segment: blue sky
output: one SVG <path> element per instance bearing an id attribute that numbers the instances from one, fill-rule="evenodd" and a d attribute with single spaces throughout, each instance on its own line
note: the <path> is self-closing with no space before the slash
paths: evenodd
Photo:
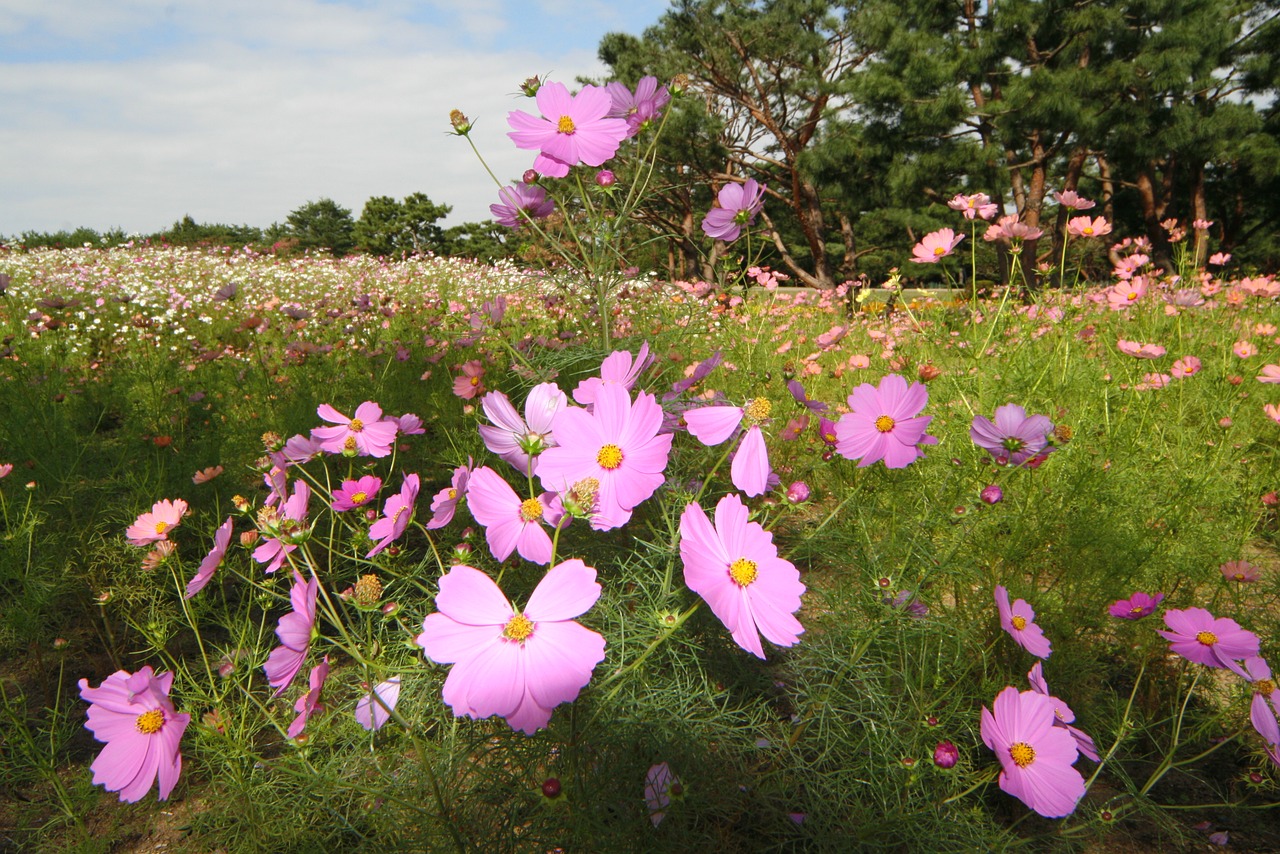
<path id="1" fill-rule="evenodd" d="M 566 81 L 603 73 L 595 54 L 601 35 L 612 30 L 639 34 L 665 11 L 669 0 L 606 2 L 588 0 L 216 0 L 0 0 L 0 235 L 88 227 L 146 233 L 164 229 L 187 213 L 198 221 L 268 226 L 308 200 L 330 197 L 358 214 L 370 195 L 402 196 L 419 191 L 454 208 L 449 223 L 486 218 L 497 190 L 464 140 L 448 135 L 448 110 L 457 107 L 477 122 L 472 137 L 499 178 L 516 177 L 532 163 L 532 153 L 515 150 L 505 136 L 507 111 L 531 108 L 531 102 L 514 96 L 520 81 L 535 73 Z"/>

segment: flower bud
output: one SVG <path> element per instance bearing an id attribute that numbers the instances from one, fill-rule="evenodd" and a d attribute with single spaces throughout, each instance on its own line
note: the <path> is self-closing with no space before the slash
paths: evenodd
<path id="1" fill-rule="evenodd" d="M 533 169 L 526 169 L 522 176 L 522 180 L 524 184 L 529 185 L 536 184 L 540 177 L 539 173 Z"/>
<path id="2" fill-rule="evenodd" d="M 521 92 L 527 97 L 534 97 L 541 87 L 542 82 L 536 74 L 523 81 L 520 85 Z"/>
<path id="3" fill-rule="evenodd" d="M 450 122 L 455 134 L 461 136 L 466 136 L 470 131 L 472 127 L 472 123 L 470 119 L 459 110 L 453 109 L 450 113 Z"/>
<path id="4" fill-rule="evenodd" d="M 603 169 L 596 173 L 595 178 L 595 183 L 602 188 L 610 188 L 614 186 L 616 182 L 616 176 L 611 170 Z"/>
<path id="5" fill-rule="evenodd" d="M 933 756 L 934 765 L 942 769 L 949 769 L 953 767 L 957 764 L 959 756 L 957 747 L 950 741 L 941 741 L 935 748 Z"/>
<path id="6" fill-rule="evenodd" d="M 798 504 L 803 503 L 810 498 L 810 490 L 806 483 L 802 481 L 796 481 L 789 486 L 786 494 L 787 500 L 793 504 Z"/>
<path id="7" fill-rule="evenodd" d="M 997 484 L 992 484 L 985 487 L 980 493 L 980 497 L 983 502 L 989 505 L 993 505 L 1002 501 L 1003 497 L 1002 489 Z"/>

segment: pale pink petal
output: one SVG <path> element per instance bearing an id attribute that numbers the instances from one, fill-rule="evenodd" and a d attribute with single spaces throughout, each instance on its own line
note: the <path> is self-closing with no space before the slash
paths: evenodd
<path id="1" fill-rule="evenodd" d="M 464 565 L 455 565 L 439 582 L 440 591 L 436 597 L 436 607 L 450 618 L 464 624 L 478 626 L 504 626 L 515 613 L 511 605 L 502 592 L 489 576 L 477 569 Z"/>
<path id="2" fill-rule="evenodd" d="M 743 411 L 740 407 L 728 406 L 709 406 L 684 412 L 683 418 L 690 434 L 707 446 L 719 444 L 728 439 L 739 426 L 743 417 Z"/>
<path id="3" fill-rule="evenodd" d="M 582 560 L 575 558 L 562 562 L 548 571 L 531 595 L 524 610 L 525 616 L 536 623 L 571 620 L 583 614 L 593 606 L 601 594 L 601 586 L 596 580 L 597 573 L 594 568 L 586 566 Z"/>
<path id="4" fill-rule="evenodd" d="M 738 448 L 731 465 L 731 479 L 735 487 L 742 490 L 749 498 L 765 493 L 771 471 L 767 448 L 760 428 L 753 425 L 745 434 Z"/>

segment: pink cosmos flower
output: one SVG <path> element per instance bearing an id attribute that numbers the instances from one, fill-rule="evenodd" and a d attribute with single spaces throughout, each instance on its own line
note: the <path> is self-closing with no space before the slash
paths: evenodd
<path id="1" fill-rule="evenodd" d="M 295 710 L 297 716 L 287 729 L 287 738 L 295 739 L 302 733 L 310 717 L 324 708 L 320 701 L 321 692 L 330 670 L 330 663 L 327 654 L 321 663 L 312 668 L 309 677 L 309 690 L 299 697 L 295 703 Z"/>
<path id="2" fill-rule="evenodd" d="M 1091 737 L 1073 725 L 1075 718 L 1073 710 L 1061 699 L 1051 694 L 1044 676 L 1041 662 L 1036 662 L 1027 676 L 1033 690 L 1049 698 L 1054 703 L 1055 717 L 1054 725 L 1065 728 L 1076 741 L 1076 746 L 1080 754 L 1096 763 L 1099 759 L 1095 744 Z"/>
<path id="3" fill-rule="evenodd" d="M 264 667 L 270 686 L 277 689 L 272 697 L 282 695 L 302 667 L 308 652 L 316 619 L 316 606 L 319 587 L 318 579 L 314 577 L 307 581 L 295 570 L 294 583 L 290 592 L 292 610 L 280 618 L 276 632 L 281 644 L 270 653 Z"/>
<path id="4" fill-rule="evenodd" d="M 1037 239 L 1043 234 L 1043 230 L 1020 221 L 1017 214 L 1007 214 L 988 227 L 983 236 L 984 240 L 990 242 L 1001 240 L 1007 241 L 1017 246 L 1023 241 Z"/>
<path id="5" fill-rule="evenodd" d="M 1238 357 L 1244 359 L 1257 355 L 1258 351 L 1257 347 L 1252 342 L 1245 340 L 1239 340 L 1233 346 L 1233 353 Z"/>
<path id="6" fill-rule="evenodd" d="M 429 530 L 441 529 L 453 519 L 458 503 L 466 496 L 471 472 L 470 459 L 467 466 L 461 466 L 454 469 L 450 487 L 443 489 L 434 496 L 430 506 L 433 514 L 425 527 Z"/>
<path id="7" fill-rule="evenodd" d="M 1227 562 L 1221 565 L 1220 570 L 1226 580 L 1241 583 L 1248 583 L 1255 582 L 1260 578 L 1258 568 L 1247 561 L 1239 560 Z"/>
<path id="8" fill-rule="evenodd" d="M 393 422 L 401 435 L 422 435 L 426 432 L 421 418 L 413 413 L 406 413 L 400 416 L 384 416 L 383 420 Z"/>
<path id="9" fill-rule="evenodd" d="M 977 218 L 988 220 L 997 212 L 998 206 L 990 200 L 989 196 L 983 193 L 979 193 L 971 195 L 958 194 L 946 203 L 949 208 L 962 212 L 967 221 Z"/>
<path id="10" fill-rule="evenodd" d="M 1047 659 L 1052 653 L 1051 643 L 1044 637 L 1043 630 L 1034 622 L 1035 612 L 1025 600 L 1019 599 L 1010 604 L 1008 590 L 999 584 L 995 589 L 995 602 L 997 607 L 1001 626 L 1019 645 L 1038 658 Z"/>
<path id="11" fill-rule="evenodd" d="M 610 384 L 617 384 L 628 390 L 633 388 L 640 374 L 652 363 L 648 343 L 644 342 L 634 359 L 629 351 L 614 351 L 602 361 L 599 376 L 585 379 L 573 390 L 573 399 L 582 406 L 591 406 L 601 385 Z"/>
<path id="12" fill-rule="evenodd" d="M 500 202 L 489 206 L 493 219 L 505 227 L 518 230 L 531 219 L 536 220 L 548 217 L 555 210 L 555 203 L 542 187 L 520 183 L 499 190 Z"/>
<path id="13" fill-rule="evenodd" d="M 1071 218 L 1067 225 L 1068 234 L 1077 238 L 1091 238 L 1103 236 L 1111 232 L 1111 224 L 1103 217 L 1092 218 L 1085 216 Z"/>
<path id="14" fill-rule="evenodd" d="M 970 437 L 974 443 L 988 452 L 999 465 L 1021 466 L 1038 455 L 1056 450 L 1049 442 L 1054 426 L 1051 420 L 1045 415 L 1028 415 L 1022 406 L 1015 404 L 1006 404 L 996 409 L 994 422 L 981 415 L 975 416 L 971 424 Z"/>
<path id="15" fill-rule="evenodd" d="M 512 129 L 508 135 L 519 149 L 540 150 L 532 166 L 539 174 L 558 178 L 568 176 L 571 167 L 581 164 L 599 166 L 614 156 L 621 142 L 629 134 L 626 120 L 607 117 L 614 104 L 606 88 L 584 85 L 577 95 L 570 95 L 566 86 L 557 82 L 546 82 L 538 89 L 535 98 L 541 117 L 536 117 L 520 110 L 508 113 L 508 123 Z"/>
<path id="16" fill-rule="evenodd" d="M 894 469 L 905 467 L 923 455 L 919 445 L 938 443 L 936 437 L 924 434 L 933 416 L 919 416 L 928 399 L 926 387 L 920 383 L 907 384 L 906 379 L 897 374 L 889 374 L 882 379 L 878 387 L 867 384 L 858 385 L 847 399 L 852 412 L 844 414 L 836 424 L 836 451 L 847 459 L 858 460 L 858 467 L 865 467 L 882 460 L 887 468 Z"/>
<path id="17" fill-rule="evenodd" d="M 187 583 L 185 598 L 191 598 L 201 591 L 211 579 L 217 569 L 221 564 L 229 547 L 233 526 L 233 519 L 229 516 L 221 526 L 215 532 L 213 549 L 208 553 L 199 566 L 196 575 Z"/>
<path id="18" fill-rule="evenodd" d="M 257 562 L 267 564 L 264 571 L 269 574 L 278 571 L 290 553 L 309 536 L 310 529 L 306 524 L 310 491 L 308 484 L 303 481 L 296 481 L 290 497 L 282 503 L 279 513 L 272 513 L 259 522 L 264 528 L 265 541 L 254 550 L 253 557 Z"/>
<path id="19" fill-rule="evenodd" d="M 13 464 L 9 463 L 4 464 L 0 465 L 0 479 L 6 477 L 12 472 L 13 468 Z"/>
<path id="20" fill-rule="evenodd" d="M 1171 631 L 1157 631 L 1161 636 L 1170 641 L 1170 650 L 1189 660 L 1209 667 L 1229 669 L 1244 678 L 1248 677 L 1237 661 L 1259 655 L 1259 640 L 1255 634 L 1246 630 L 1230 618 L 1216 618 L 1205 609 L 1192 607 L 1184 610 L 1171 609 L 1164 612 L 1164 622 Z"/>
<path id="21" fill-rule="evenodd" d="M 1200 371 L 1202 367 L 1201 362 L 1197 357 L 1191 356 L 1185 356 L 1175 361 L 1171 368 L 1170 372 L 1172 377 L 1178 379 L 1186 378 L 1194 375 Z"/>
<path id="22" fill-rule="evenodd" d="M 522 500 L 501 476 L 488 467 L 481 467 L 471 473 L 468 488 L 468 504 L 473 517 L 485 527 L 486 539 L 492 553 L 497 560 L 504 561 L 516 550 L 526 560 L 542 565 L 550 564 L 553 550 L 552 540 L 540 523 L 546 513 L 552 496 L 546 493 L 539 497 Z"/>
<path id="23" fill-rule="evenodd" d="M 717 196 L 717 203 L 706 215 L 701 225 L 703 231 L 711 238 L 731 242 L 739 237 L 744 227 L 752 225 L 763 208 L 766 185 L 760 184 L 753 179 L 747 179 L 743 184 L 729 183 L 722 187 Z"/>
<path id="24" fill-rule="evenodd" d="M 610 82 L 605 87 L 611 97 L 612 107 L 607 115 L 625 120 L 627 125 L 627 137 L 635 136 L 647 125 L 662 115 L 663 108 L 670 102 L 670 94 L 666 87 L 659 85 L 656 77 L 646 75 L 638 82 L 634 94 L 625 84 L 618 82 Z"/>
<path id="25" fill-rule="evenodd" d="M 542 383 L 531 390 L 525 402 L 525 418 L 521 417 L 504 393 L 495 391 L 485 395 L 481 402 L 484 413 L 493 424 L 479 425 L 478 429 L 486 447 L 506 461 L 522 474 L 528 476 L 532 470 L 533 460 L 545 449 L 556 444 L 552 432 L 552 423 L 555 416 L 568 405 L 567 397 L 555 383 Z"/>
<path id="26" fill-rule="evenodd" d="M 1261 372 L 1257 377 L 1258 382 L 1273 384 L 1280 384 L 1280 365 L 1273 364 L 1269 364 L 1262 367 Z"/>
<path id="27" fill-rule="evenodd" d="M 805 588 L 794 565 L 778 556 L 772 535 L 755 522 L 748 522 L 748 510 L 737 495 L 724 496 L 717 504 L 714 527 L 701 507 L 694 502 L 687 505 L 680 519 L 680 549 L 686 585 L 705 600 L 741 648 L 760 658 L 765 658 L 759 635 L 780 646 L 793 646 L 805 629 L 793 615 L 799 609 Z"/>
<path id="28" fill-rule="evenodd" d="M 137 546 L 146 546 L 158 541 L 167 540 L 167 533 L 179 525 L 188 508 L 188 504 L 182 499 L 171 500 L 163 499 L 154 504 L 151 511 L 140 514 L 134 523 L 127 528 L 125 533 L 128 543 Z"/>
<path id="29" fill-rule="evenodd" d="M 366 558 L 372 558 L 404 534 L 413 516 L 414 507 L 420 486 L 419 474 L 411 473 L 405 477 L 401 491 L 387 499 L 384 505 L 383 516 L 372 524 L 369 531 L 369 538 L 377 541 L 374 547 L 367 553 Z"/>
<path id="30" fill-rule="evenodd" d="M 1138 620 L 1153 613 L 1165 596 L 1159 592 L 1149 596 L 1146 592 L 1136 591 L 1127 599 L 1118 600 L 1109 607 L 1108 612 L 1113 617 L 1130 620 Z"/>
<path id="31" fill-rule="evenodd" d="M 217 465 L 202 469 L 192 476 L 192 482 L 197 485 L 203 484 L 212 480 L 219 476 L 224 470 L 223 466 Z"/>
<path id="32" fill-rule="evenodd" d="M 353 417 L 349 419 L 329 404 L 321 404 L 317 409 L 318 416 L 336 426 L 315 428 L 311 432 L 312 439 L 319 442 L 319 446 L 324 452 L 354 456 L 384 457 L 390 455 L 399 428 L 396 422 L 384 421 L 381 408 L 376 402 L 366 401 L 358 406 Z"/>
<path id="33" fill-rule="evenodd" d="M 1075 210 L 1086 210 L 1095 207 L 1096 202 L 1081 197 L 1075 190 L 1067 190 L 1062 192 L 1054 191 L 1052 195 L 1054 199 L 1060 206 Z"/>
<path id="34" fill-rule="evenodd" d="M 340 488 L 332 492 L 333 500 L 330 505 L 335 512 L 343 512 L 366 505 L 376 498 L 382 484 L 381 478 L 370 475 L 365 475 L 356 480 L 345 480 Z"/>
<path id="35" fill-rule="evenodd" d="M 1130 278 L 1124 278 L 1115 285 L 1105 291 L 1107 301 L 1110 308 L 1114 310 L 1126 309 L 1137 303 L 1147 292 L 1147 284 L 1144 276 L 1134 276 Z"/>
<path id="36" fill-rule="evenodd" d="M 482 381 L 485 371 L 482 363 L 477 360 L 470 360 L 459 367 L 460 375 L 454 380 L 453 393 L 463 399 L 472 399 L 484 393 L 485 389 Z"/>
<path id="37" fill-rule="evenodd" d="M 744 421 L 749 425 L 743 435 L 731 465 L 731 479 L 735 487 L 752 497 L 762 494 L 767 490 L 769 476 L 772 472 L 761 426 L 771 413 L 772 403 L 764 397 L 748 401 L 743 407 L 727 406 L 711 406 L 685 411 L 684 417 L 689 433 L 705 445 L 711 446 L 722 443 L 735 433 Z"/>
<path id="38" fill-rule="evenodd" d="M 355 718 L 364 729 L 372 731 L 378 730 L 390 719 L 391 713 L 397 707 L 401 686 L 400 676 L 393 676 L 375 686 L 371 692 L 364 695 L 357 703 L 355 711 Z"/>
<path id="39" fill-rule="evenodd" d="M 1003 791 L 1017 798 L 1035 812 L 1047 818 L 1060 818 L 1072 813 L 1085 792 L 1083 776 L 1072 767 L 1078 755 L 1076 740 L 1064 728 L 1055 726 L 1055 707 L 1049 697 L 1031 690 L 1020 692 L 1011 685 L 997 694 L 991 712 L 984 706 L 982 710 L 980 729 L 984 743 L 995 752 L 1002 766 L 998 784 Z"/>
<path id="40" fill-rule="evenodd" d="M 1155 359 L 1165 355 L 1167 351 L 1164 347 L 1154 344 L 1145 343 L 1141 344 L 1123 339 L 1117 339 L 1117 349 L 1121 352 L 1139 359 Z"/>
<path id="41" fill-rule="evenodd" d="M 913 248 L 913 256 L 910 260 L 915 263 L 936 263 L 944 257 L 951 255 L 956 247 L 964 238 L 963 234 L 957 235 L 952 229 L 944 228 L 928 234 L 918 243 Z"/>
<path id="42" fill-rule="evenodd" d="M 536 473 L 546 490 L 564 495 L 579 484 L 594 494 L 591 526 L 598 530 L 608 530 L 625 524 L 630 518 L 633 508 L 651 496 L 663 481 L 673 436 L 669 434 L 659 435 L 664 414 L 652 394 L 641 392 L 633 403 L 626 389 L 618 384 L 603 384 L 597 389 L 593 412 L 571 407 L 558 413 L 553 420 L 553 433 L 558 446 L 546 450 L 538 459 Z"/>
<path id="43" fill-rule="evenodd" d="M 679 778 L 674 775 L 666 761 L 652 766 L 647 770 L 644 788 L 644 795 L 651 822 L 656 827 L 661 823 L 670 804 L 673 790 L 677 791 L 682 787 Z"/>
<path id="44" fill-rule="evenodd" d="M 1265 414 L 1272 420 L 1280 424 L 1280 404 L 1264 404 L 1263 409 Z"/>
<path id="45" fill-rule="evenodd" d="M 1246 677 L 1253 689 L 1250 718 L 1256 730 L 1271 747 L 1280 747 L 1280 722 L 1276 719 L 1280 712 L 1280 690 L 1266 661 L 1260 657 L 1254 656 L 1245 659 L 1244 666 Z"/>
<path id="46" fill-rule="evenodd" d="M 440 664 L 454 664 L 444 684 L 443 698 L 456 715 L 482 719 L 498 714 L 512 727 L 530 735 L 546 726 L 556 705 L 574 701 L 604 657 L 605 638 L 573 620 L 593 607 L 601 592 L 594 569 L 573 558 L 550 569 L 535 588 L 523 612 L 516 611 L 491 578 L 473 567 L 457 565 L 441 578 L 436 603 L 439 611 L 425 617 L 422 633 L 415 639 L 428 658 Z"/>
<path id="47" fill-rule="evenodd" d="M 146 796 L 154 780 L 158 782 L 158 800 L 167 800 L 180 775 L 182 762 L 179 745 L 191 716 L 177 713 L 169 697 L 173 673 L 154 674 L 150 665 L 133 674 L 120 670 L 108 677 L 96 688 L 90 688 L 87 679 L 79 679 L 80 697 L 90 703 L 85 727 L 106 745 L 92 764 L 93 783 L 103 785 L 107 791 L 119 792 L 120 801 L 134 803 Z"/>

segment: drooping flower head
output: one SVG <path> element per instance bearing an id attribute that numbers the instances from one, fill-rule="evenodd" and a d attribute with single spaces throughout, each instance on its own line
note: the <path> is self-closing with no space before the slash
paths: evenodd
<path id="1" fill-rule="evenodd" d="M 1141 591 L 1136 591 L 1127 599 L 1118 600 L 1109 607 L 1108 612 L 1113 617 L 1130 620 L 1138 620 L 1153 613 L 1164 598 L 1164 594 L 1159 592 L 1151 595 Z"/>
<path id="2" fill-rule="evenodd" d="M 520 183 L 499 189 L 499 203 L 490 204 L 489 208 L 495 221 L 505 227 L 517 230 L 528 223 L 529 219 L 537 220 L 548 217 L 555 210 L 555 203 L 541 186 Z"/>
<path id="3" fill-rule="evenodd" d="M 310 717 L 324 708 L 320 701 L 321 692 L 330 670 L 330 663 L 327 654 L 321 662 L 311 669 L 309 680 L 309 690 L 299 697 L 295 703 L 295 711 L 297 715 L 287 730 L 287 736 L 292 739 L 296 739 L 303 731 Z"/>
<path id="4" fill-rule="evenodd" d="M 540 174 L 557 178 L 567 176 L 571 167 L 581 164 L 599 166 L 615 155 L 621 141 L 629 134 L 626 120 L 608 117 L 613 104 L 608 90 L 587 84 L 575 95 L 570 95 L 566 86 L 557 82 L 545 82 L 538 88 L 535 98 L 541 116 L 534 116 L 523 111 L 513 111 L 508 114 L 508 123 L 512 129 L 508 134 L 518 148 L 540 151 L 532 167 Z"/>
<path id="5" fill-rule="evenodd" d="M 339 489 L 332 491 L 333 500 L 330 505 L 335 512 L 342 512 L 361 507 L 375 500 L 382 485 L 381 479 L 371 475 L 365 475 L 356 480 L 345 480 Z"/>
<path id="6" fill-rule="evenodd" d="M 649 349 L 648 343 L 644 342 L 634 358 L 629 351 L 621 350 L 613 352 L 602 361 L 599 377 L 590 377 L 580 382 L 573 392 L 573 399 L 582 406 L 593 405 L 600 386 L 606 384 L 617 384 L 629 391 L 633 388 L 640 375 L 653 361 Z"/>
<path id="7" fill-rule="evenodd" d="M 627 125 L 627 137 L 634 136 L 660 116 L 663 109 L 670 101 L 670 94 L 665 86 L 660 86 L 656 77 L 646 75 L 638 83 L 634 93 L 622 82 L 610 82 L 605 87 L 610 96 L 612 105 L 608 116 L 625 120 Z"/>
<path id="8" fill-rule="evenodd" d="M 910 260 L 915 263 L 936 263 L 944 257 L 951 255 L 960 242 L 964 239 L 965 235 L 961 234 L 957 235 L 952 229 L 945 228 L 928 234 L 912 248 L 913 256 Z"/>
<path id="9" fill-rule="evenodd" d="M 1035 612 L 1025 600 L 1019 599 L 1010 604 L 1008 590 L 999 584 L 995 589 L 995 602 L 997 607 L 1001 626 L 1019 645 L 1038 658 L 1047 659 L 1051 653 L 1051 643 L 1044 637 L 1043 630 L 1034 622 Z"/>
<path id="10" fill-rule="evenodd" d="M 453 666 L 444 684 L 443 698 L 456 715 L 481 719 L 496 715 L 503 716 L 511 727 L 531 735 L 547 724 L 556 705 L 575 700 L 604 656 L 605 638 L 574 621 L 593 606 L 601 593 L 595 570 L 576 558 L 556 565 L 540 581 L 522 612 L 515 609 L 492 580 L 480 570 L 464 565 L 454 566 L 441 580 L 436 602 L 439 611 L 425 617 L 422 633 L 415 639 L 429 660 Z"/>
<path id="11" fill-rule="evenodd" d="M 983 741 L 997 755 L 1002 767 L 999 779 L 1000 789 L 1020 800 L 1036 813 L 1048 818 L 1060 818 L 1072 813 L 1085 792 L 1083 776 L 1072 767 L 1078 755 L 1076 741 L 1064 728 L 1055 726 L 1054 704 L 1049 697 L 1031 690 L 1020 692 L 1010 685 L 997 695 L 991 710 L 982 707 L 980 730 Z"/>
<path id="12" fill-rule="evenodd" d="M 882 460 L 888 469 L 904 468 L 922 455 L 919 445 L 937 443 L 937 438 L 924 433 L 933 417 L 918 415 L 927 403 L 928 395 L 926 387 L 920 383 L 907 384 L 906 379 L 897 374 L 889 374 L 882 379 L 878 387 L 867 383 L 856 387 L 847 399 L 852 412 L 842 415 L 836 424 L 836 451 L 847 459 L 858 460 L 859 467 L 865 467 Z"/>
<path id="13" fill-rule="evenodd" d="M 772 471 L 761 426 L 768 418 L 772 410 L 772 404 L 768 399 L 761 397 L 747 401 L 743 406 L 711 406 L 687 410 L 683 416 L 690 434 L 704 444 L 710 446 L 719 444 L 732 436 L 745 421 L 747 427 L 738 446 L 731 465 L 731 480 L 735 487 L 751 498 L 766 492 Z"/>
<path id="14" fill-rule="evenodd" d="M 209 582 L 217 569 L 221 564 L 229 547 L 233 526 L 233 517 L 228 517 L 215 533 L 213 548 L 205 557 L 198 568 L 196 575 L 187 583 L 185 597 L 191 598 L 201 591 Z"/>
<path id="15" fill-rule="evenodd" d="M 420 480 L 417 472 L 406 475 L 400 492 L 388 498 L 384 506 L 383 516 L 372 524 L 369 531 L 369 538 L 376 541 L 375 545 L 365 557 L 372 558 L 404 534 L 413 516 L 414 507 L 420 486 Z"/>
<path id="16" fill-rule="evenodd" d="M 362 696 L 355 707 L 355 719 L 366 730 L 375 731 L 381 728 L 390 718 L 398 703 L 401 687 L 400 676 L 393 676 L 374 687 L 372 691 Z"/>
<path id="17" fill-rule="evenodd" d="M 304 664 L 309 648 L 316 619 L 316 606 L 320 582 L 314 576 L 308 581 L 295 571 L 294 582 L 290 592 L 292 610 L 280 618 L 276 632 L 281 644 L 270 653 L 264 667 L 270 686 L 277 689 L 273 696 L 279 697 L 287 688 Z"/>
<path id="18" fill-rule="evenodd" d="M 737 495 L 724 496 L 717 504 L 714 527 L 699 504 L 688 503 L 680 519 L 680 549 L 686 585 L 705 600 L 741 648 L 764 659 L 760 635 L 780 646 L 793 646 L 805 629 L 793 615 L 799 609 L 805 588 L 794 565 L 778 556 L 772 535 L 755 522 L 748 522 L 748 510 Z"/>
<path id="19" fill-rule="evenodd" d="M 486 447 L 506 461 L 523 475 L 528 476 L 532 469 L 532 460 L 547 448 L 555 445 L 552 427 L 553 418 L 568 405 L 567 397 L 554 382 L 536 385 L 530 392 L 525 403 L 525 417 L 521 417 L 504 393 L 495 391 L 485 395 L 481 402 L 484 413 L 493 424 L 478 425 L 478 429 Z"/>
<path id="20" fill-rule="evenodd" d="M 126 539 L 131 545 L 144 546 L 167 539 L 168 532 L 179 525 L 188 508 L 188 503 L 181 499 L 171 500 L 163 499 L 153 504 L 152 511 L 141 513 L 132 525 L 126 529 Z"/>
<path id="21" fill-rule="evenodd" d="M 597 530 L 608 530 L 625 524 L 630 518 L 633 508 L 651 496 L 662 483 L 673 437 L 669 434 L 659 435 L 664 413 L 652 395 L 641 392 L 633 403 L 626 389 L 618 384 L 603 384 L 597 389 L 593 411 L 571 407 L 558 412 L 553 421 L 553 433 L 558 446 L 545 450 L 538 459 L 536 472 L 545 490 L 560 494 L 568 493 L 577 484 L 589 480 L 598 485 L 590 524 Z"/>
<path id="22" fill-rule="evenodd" d="M 179 779 L 182 761 L 179 745 L 191 716 L 177 713 L 169 697 L 173 673 L 155 674 L 149 665 L 134 674 L 121 670 L 108 677 L 96 688 L 90 688 L 87 679 L 79 679 L 80 697 L 90 703 L 85 727 L 106 745 L 91 766 L 94 784 L 103 785 L 107 791 L 118 792 L 121 801 L 133 803 L 145 796 L 154 782 L 158 782 L 158 800 L 166 800 Z"/>
<path id="23" fill-rule="evenodd" d="M 452 520 L 459 502 L 466 496 L 471 472 L 470 457 L 469 464 L 455 468 L 451 480 L 451 485 L 440 491 L 434 496 L 430 506 L 433 516 L 424 526 L 429 530 L 441 529 Z"/>
<path id="24" fill-rule="evenodd" d="M 707 213 L 701 225 L 703 231 L 711 238 L 731 242 L 739 237 L 744 227 L 752 225 L 763 208 L 766 185 L 760 184 L 753 179 L 747 179 L 743 184 L 729 183 L 722 187 L 717 196 L 717 205 Z"/>
<path id="25" fill-rule="evenodd" d="M 1094 762 L 1100 761 L 1093 739 L 1074 725 L 1075 717 L 1074 711 L 1061 699 L 1051 694 L 1044 677 L 1042 663 L 1037 661 L 1027 675 L 1028 680 L 1033 690 L 1049 698 L 1054 703 L 1055 717 L 1054 724 L 1066 729 L 1075 740 L 1079 753 Z"/>
<path id="26" fill-rule="evenodd" d="M 314 428 L 311 432 L 311 438 L 319 443 L 319 447 L 325 452 L 350 456 L 370 456 L 378 458 L 389 456 L 398 431 L 398 422 L 383 419 L 381 407 L 376 402 L 366 401 L 358 406 L 353 417 L 348 418 L 329 404 L 321 404 L 317 410 L 318 416 L 336 426 Z"/>
<path id="27" fill-rule="evenodd" d="M 1189 660 L 1209 667 L 1229 669 L 1244 678 L 1249 678 L 1238 661 L 1259 655 L 1259 641 L 1257 636 L 1229 618 L 1216 618 L 1205 609 L 1194 607 L 1186 609 L 1170 609 L 1165 611 L 1164 619 L 1169 631 L 1157 631 L 1161 636 L 1170 641 L 1170 650 Z"/>
<path id="28" fill-rule="evenodd" d="M 553 549 L 551 537 L 541 525 L 544 515 L 548 512 L 551 496 L 545 493 L 539 497 L 522 500 L 501 476 L 488 467 L 481 467 L 471 473 L 468 488 L 468 506 L 475 520 L 485 527 L 486 539 L 495 558 L 500 561 L 506 560 L 514 550 L 527 560 L 542 565 L 550 564 Z"/>
<path id="29" fill-rule="evenodd" d="M 1022 406 L 1010 403 L 996 408 L 994 422 L 981 415 L 975 416 L 970 429 L 970 436 L 973 442 L 985 450 L 1001 465 L 1020 466 L 1042 453 L 1046 454 L 1056 449 L 1049 441 L 1054 429 L 1052 421 L 1045 415 L 1028 415 Z"/>

